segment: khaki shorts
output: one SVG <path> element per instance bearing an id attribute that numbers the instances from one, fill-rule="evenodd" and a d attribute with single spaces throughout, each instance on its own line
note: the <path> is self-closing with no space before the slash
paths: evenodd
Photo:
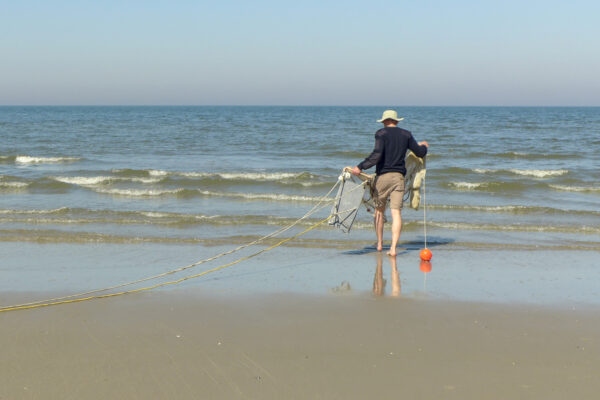
<path id="1" fill-rule="evenodd" d="M 377 176 L 375 179 L 373 194 L 373 198 L 376 208 L 384 208 L 387 204 L 388 197 L 390 200 L 390 209 L 402 209 L 403 204 L 404 184 L 404 176 L 398 172 L 390 172 Z"/>

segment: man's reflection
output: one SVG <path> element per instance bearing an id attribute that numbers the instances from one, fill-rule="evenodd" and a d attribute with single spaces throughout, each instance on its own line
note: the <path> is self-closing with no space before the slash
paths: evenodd
<path id="1" fill-rule="evenodd" d="M 383 277 L 383 257 L 384 257 L 382 253 L 378 253 L 376 257 L 377 262 L 373 284 L 373 294 L 376 296 L 385 296 L 385 288 L 387 281 Z M 397 267 L 397 262 L 396 257 L 387 257 L 390 262 L 391 268 L 391 276 L 392 288 L 390 296 L 393 297 L 399 297 L 401 293 L 401 284 Z"/>

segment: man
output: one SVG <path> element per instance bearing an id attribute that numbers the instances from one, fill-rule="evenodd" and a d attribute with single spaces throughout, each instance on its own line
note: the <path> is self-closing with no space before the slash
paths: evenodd
<path id="1" fill-rule="evenodd" d="M 375 219 L 375 227 L 377 238 L 377 250 L 381 252 L 383 244 L 383 238 L 384 212 L 389 198 L 392 220 L 392 238 L 390 250 L 387 254 L 391 256 L 396 256 L 396 248 L 401 232 L 401 211 L 403 203 L 405 167 L 405 156 L 408 148 L 417 156 L 422 158 L 427 154 L 428 143 L 424 141 L 417 144 L 410 131 L 398 127 L 398 122 L 402 120 L 394 110 L 386 110 L 381 119 L 377 121 L 383 123 L 384 127 L 376 132 L 374 150 L 366 159 L 352 169 L 353 175 L 358 175 L 364 170 L 376 165 L 376 176 L 374 185 Z"/>

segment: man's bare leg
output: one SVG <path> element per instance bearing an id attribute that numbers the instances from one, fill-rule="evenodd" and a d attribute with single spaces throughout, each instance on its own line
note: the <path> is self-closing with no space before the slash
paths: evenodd
<path id="1" fill-rule="evenodd" d="M 387 254 L 391 256 L 396 256 L 396 247 L 400 236 L 402 224 L 401 213 L 401 209 L 391 209 L 392 223 L 392 240 L 390 250 Z"/>
<path id="2" fill-rule="evenodd" d="M 377 251 L 381 251 L 383 246 L 383 237 L 384 217 L 385 207 L 383 207 L 383 208 L 375 210 L 375 229 L 377 237 Z"/>

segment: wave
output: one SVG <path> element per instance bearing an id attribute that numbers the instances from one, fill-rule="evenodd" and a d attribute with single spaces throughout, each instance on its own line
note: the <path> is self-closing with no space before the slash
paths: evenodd
<path id="1" fill-rule="evenodd" d="M 188 172 L 157 170 L 116 169 L 111 171 L 118 179 L 122 179 L 126 178 L 143 183 L 166 183 L 181 184 L 191 186 L 207 186 L 241 184 L 270 183 L 287 186 L 314 187 L 330 185 L 334 182 L 335 176 L 321 175 L 308 172 L 238 172 Z M 145 179 L 158 179 L 158 181 L 142 181 Z"/>
<path id="2" fill-rule="evenodd" d="M 254 200 L 280 201 L 303 202 L 316 202 L 320 200 L 320 197 L 269 193 L 252 193 L 230 192 L 222 192 L 202 190 L 199 189 L 195 190 L 181 188 L 173 189 L 121 189 L 113 188 L 91 187 L 92 190 L 98 193 L 112 195 L 127 197 L 155 197 L 166 196 L 189 197 L 199 196 L 212 197 L 225 197 L 237 199 Z"/>
<path id="3" fill-rule="evenodd" d="M 319 178 L 323 178 L 323 176 L 304 171 L 305 172 L 201 172 L 187 171 L 189 172 L 159 170 L 149 169 L 150 170 L 142 169 L 114 169 L 110 172 L 118 176 L 130 176 L 137 177 L 152 176 L 156 177 L 175 176 L 179 176 L 193 178 L 209 178 L 227 180 L 267 181 L 276 181 L 293 179 L 302 180 L 306 180 Z M 332 177 L 326 177 L 329 179 Z"/>
<path id="4" fill-rule="evenodd" d="M 5 214 L 12 214 L 16 215 L 25 214 L 27 215 L 32 214 L 50 214 L 65 213 L 70 210 L 74 210 L 67 207 L 62 207 L 57 209 L 39 210 L 36 209 L 32 210 L 5 209 L 0 209 L 0 215 Z"/>
<path id="5" fill-rule="evenodd" d="M 267 215 L 212 215 L 149 211 L 145 210 L 135 211 L 124 211 L 105 209 L 98 210 L 83 208 L 73 208 L 64 207 L 56 209 L 33 210 L 0 209 L 0 222 L 16 222 L 38 224 L 83 224 L 98 223 L 121 224 L 140 224 L 173 226 L 202 225 L 227 226 L 254 225 L 269 225 L 284 226 L 289 225 L 296 221 L 297 216 L 290 217 Z M 576 233 L 595 233 L 600 232 L 600 227 L 590 226 L 569 226 L 508 224 L 504 225 L 488 223 L 479 224 L 475 223 L 429 221 L 428 226 L 446 229 L 507 231 L 561 232 Z M 600 211 L 568 210 L 561 210 L 545 207 L 505 206 L 476 206 L 430 205 L 431 209 L 483 210 L 487 212 L 513 212 L 519 214 L 527 214 L 531 212 L 550 214 L 577 214 L 593 216 L 600 216 Z M 422 229 L 422 220 L 409 220 L 404 223 L 403 228 L 414 231 Z M 354 228 L 372 230 L 372 221 L 363 219 L 356 221 Z M 310 226 L 320 221 L 320 218 L 307 218 L 300 223 L 301 226 Z"/>
<path id="6" fill-rule="evenodd" d="M 56 181 L 73 185 L 90 186 L 108 184 L 118 181 L 122 181 L 137 182 L 147 184 L 152 184 L 161 182 L 163 180 L 160 178 L 148 178 L 124 177 L 102 176 L 92 176 L 88 177 L 78 176 L 72 177 L 59 176 L 50 178 Z"/>
<path id="7" fill-rule="evenodd" d="M 546 191 L 549 185 L 542 182 L 537 182 L 515 181 L 508 180 L 506 181 L 469 182 L 463 181 L 453 181 L 446 183 L 446 186 L 453 190 L 466 191 L 479 191 L 502 194 L 536 190 Z"/>
<path id="8" fill-rule="evenodd" d="M 528 176 L 532 176 L 538 178 L 552 177 L 557 176 L 561 176 L 566 174 L 570 171 L 564 169 L 558 170 L 527 170 L 513 169 L 509 169 L 509 171 L 515 174 L 519 175 Z"/>
<path id="9" fill-rule="evenodd" d="M 242 199 L 253 200 L 281 201 L 304 202 L 319 202 L 323 197 L 295 195 L 268 193 L 251 193 L 229 192 L 219 192 L 199 190 L 198 192 L 204 196 L 213 197 L 226 197 Z"/>
<path id="10" fill-rule="evenodd" d="M 184 194 L 187 190 L 182 188 L 174 189 L 165 189 L 161 190 L 157 189 L 116 189 L 112 189 L 93 187 L 92 190 L 98 193 L 114 195 L 128 197 L 154 197 L 168 195 L 173 195 Z"/>
<path id="11" fill-rule="evenodd" d="M 470 182 L 450 182 L 449 184 L 450 186 L 460 190 L 470 190 L 485 189 L 489 187 L 491 183 L 485 182 L 474 183 Z"/>
<path id="12" fill-rule="evenodd" d="M 175 226 L 173 227 L 192 225 L 236 226 L 243 225 L 267 225 L 286 226 L 296 222 L 296 218 L 265 215 L 210 215 L 167 212 L 135 211 L 96 210 L 76 208 L 62 208 L 46 210 L 0 210 L 0 222 L 38 224 L 96 224 L 100 223 L 117 224 L 141 224 Z M 299 226 L 310 226 L 321 220 L 308 218 L 300 222 Z"/>
<path id="13" fill-rule="evenodd" d="M 518 175 L 525 176 L 529 176 L 537 178 L 542 178 L 560 176 L 567 174 L 569 171 L 564 169 L 556 170 L 548 170 L 534 169 L 530 170 L 522 169 L 495 169 L 477 168 L 470 170 L 479 174 L 503 173 L 508 172 Z"/>
<path id="14" fill-rule="evenodd" d="M 179 172 L 174 174 L 187 177 L 212 178 L 227 180 L 240 180 L 263 181 L 276 181 L 294 179 L 298 179 L 303 180 L 316 178 L 317 176 L 307 172 L 295 173 L 288 172 L 266 173 L 258 173 L 254 172 L 244 173 L 215 173 L 193 172 Z"/>
<path id="15" fill-rule="evenodd" d="M 444 205 L 428 204 L 426 208 L 433 210 L 447 210 L 454 211 L 477 212 L 497 213 L 518 214 L 522 215 L 533 214 L 556 215 L 577 215 L 600 216 L 600 211 L 584 210 L 579 210 L 559 209 L 550 207 L 534 206 L 509 205 L 501 206 L 489 206 L 467 205 Z"/>
<path id="16" fill-rule="evenodd" d="M 460 157 L 462 158 L 489 159 L 489 158 L 512 159 L 527 160 L 550 159 L 568 159 L 577 158 L 577 154 L 561 153 L 531 153 L 516 151 L 508 151 L 499 153 L 487 152 L 479 152 L 465 153 Z"/>
<path id="17" fill-rule="evenodd" d="M 573 186 L 559 185 L 555 185 L 551 184 L 550 187 L 556 190 L 572 192 L 600 192 L 600 187 L 582 186 Z"/>
<path id="18" fill-rule="evenodd" d="M 95 185 L 110 182 L 113 178 L 109 176 L 98 176 L 94 177 L 53 177 L 51 178 L 59 182 L 75 185 L 80 185 L 84 186 L 89 185 Z"/>
<path id="19" fill-rule="evenodd" d="M 532 159 L 530 160 L 539 159 L 568 159 L 578 157 L 574 154 L 562 153 L 531 153 L 511 151 L 511 152 L 498 153 L 488 154 L 490 156 L 499 158 L 520 159 Z"/>
<path id="20" fill-rule="evenodd" d="M 25 182 L 14 181 L 8 182 L 0 181 L 0 188 L 17 189 L 21 189 L 25 188 L 29 186 L 29 183 Z"/>
<path id="21" fill-rule="evenodd" d="M 179 182 L 205 186 L 218 185 L 270 183 L 287 186 L 314 187 L 330 185 L 334 182 L 334 177 L 313 174 L 308 172 L 293 173 L 289 172 L 260 173 L 256 172 L 242 173 L 223 173 L 185 172 L 180 172 L 171 174 L 167 181 Z M 189 183 L 181 178 L 190 179 Z"/>
<path id="22" fill-rule="evenodd" d="M 18 155 L 14 157 L 14 162 L 18 164 L 48 164 L 65 163 L 69 163 L 76 162 L 81 160 L 81 158 L 71 157 L 42 157 L 26 156 Z"/>
<path id="23" fill-rule="evenodd" d="M 428 221 L 426 226 L 450 230 L 476 230 L 499 231 L 530 232 L 564 233 L 581 234 L 600 234 L 600 227 L 590 226 L 571 226 L 539 225 L 522 225 L 518 224 L 510 225 L 484 224 L 480 224 L 457 222 L 444 222 Z"/>

